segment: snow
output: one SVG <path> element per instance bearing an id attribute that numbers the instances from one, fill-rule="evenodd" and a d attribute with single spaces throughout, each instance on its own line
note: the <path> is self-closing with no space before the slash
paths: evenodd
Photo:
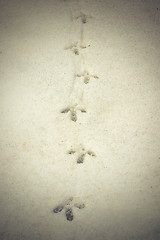
<path id="1" fill-rule="evenodd" d="M 160 155 L 160 53 L 159 49 L 160 35 L 160 2 L 156 0 L 111 0 L 38 0 L 0 0 L 0 127 L 0 239 L 5 240 L 71 240 L 87 240 L 91 239 L 108 240 L 160 240 L 160 187 L 159 183 Z M 64 210 L 55 214 L 54 209 L 61 204 L 68 207 L 68 199 L 73 199 L 72 208 L 74 216 L 73 221 L 67 221 Z M 85 154 L 83 163 L 76 163 L 80 154 Z M 78 209 L 75 204 L 84 205 L 83 209 Z M 71 113 L 77 114 L 74 122 Z M 68 154 L 73 148 L 76 153 Z M 85 84 L 84 77 L 90 77 Z M 69 111 L 61 112 L 69 107 Z"/>

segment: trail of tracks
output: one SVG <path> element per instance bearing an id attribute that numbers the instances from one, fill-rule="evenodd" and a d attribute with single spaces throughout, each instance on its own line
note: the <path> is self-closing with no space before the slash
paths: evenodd
<path id="1" fill-rule="evenodd" d="M 73 63 L 74 69 L 74 76 L 70 76 L 73 80 L 71 90 L 69 96 L 69 104 L 61 110 L 62 115 L 67 113 L 74 125 L 74 130 L 73 134 L 79 132 L 78 125 L 78 116 L 81 112 L 85 118 L 85 114 L 87 114 L 87 110 L 83 101 L 84 89 L 91 79 L 98 78 L 97 76 L 90 73 L 87 68 L 86 65 L 85 51 L 90 45 L 85 43 L 85 26 L 92 17 L 90 14 L 86 14 L 84 2 L 81 0 L 72 1 L 65 1 L 66 7 L 70 15 L 71 23 L 69 27 L 69 41 L 63 49 L 67 50 L 71 52 L 71 58 Z M 74 195 L 67 200 L 63 201 L 68 203 L 64 205 L 62 202 L 53 209 L 54 213 L 58 213 L 65 209 L 66 220 L 70 221 L 74 220 L 74 216 L 73 209 L 74 206 L 83 206 L 77 208 L 81 209 L 85 207 L 85 203 L 80 200 L 75 205 L 71 202 L 78 201 L 75 199 L 80 199 L 79 196 L 81 193 L 81 185 L 83 181 L 84 175 L 81 168 L 74 168 L 74 185 L 75 183 Z M 71 149 L 67 150 L 69 155 L 74 155 L 77 165 L 82 165 L 86 159 L 87 154 L 89 158 L 96 157 L 96 154 L 91 149 L 87 149 L 78 137 L 78 134 L 75 134 L 77 136 L 76 141 L 76 145 L 72 144 Z M 74 239 L 76 239 L 76 228 L 74 234 Z"/>

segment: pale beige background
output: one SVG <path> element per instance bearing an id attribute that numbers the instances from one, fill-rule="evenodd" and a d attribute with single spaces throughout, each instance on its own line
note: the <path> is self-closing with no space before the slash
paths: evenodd
<path id="1" fill-rule="evenodd" d="M 91 239 L 108 240 L 160 240 L 160 179 L 159 175 L 160 163 L 160 7 L 159 0 L 81 0 L 77 1 L 49 0 L 0 0 L 0 239 L 5 240 L 87 240 Z M 84 85 L 81 81 L 75 83 L 73 77 L 78 68 L 79 58 L 70 51 L 64 50 L 64 47 L 80 38 L 81 22 L 75 18 L 82 11 L 93 16 L 84 27 L 84 42 L 91 45 L 83 51 L 87 69 L 99 76 L 98 80 L 92 79 L 89 85 Z M 78 197 L 86 204 L 86 208 L 82 210 L 74 209 L 75 219 L 71 222 L 66 221 L 64 213 L 53 214 L 52 209 L 59 203 L 70 196 Z M 82 101 L 87 110 L 86 114 L 78 113 L 78 122 L 71 122 L 68 114 L 61 114 L 59 111 L 84 93 Z M 96 158 L 86 157 L 84 164 L 77 165 L 75 157 L 65 154 L 72 145 L 82 143 L 96 153 Z M 69 95 L 74 88 L 76 95 Z"/>

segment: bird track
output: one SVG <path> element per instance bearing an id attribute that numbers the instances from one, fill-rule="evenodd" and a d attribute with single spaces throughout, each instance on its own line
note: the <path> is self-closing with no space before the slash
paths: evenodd
<path id="1" fill-rule="evenodd" d="M 76 162 L 77 160 L 77 164 L 81 164 L 84 163 L 85 157 L 88 153 L 89 156 L 96 157 L 96 155 L 93 151 L 86 149 L 81 144 L 79 148 L 75 148 L 74 150 L 74 148 L 70 149 L 67 153 L 71 155 L 77 153 L 78 155 Z"/>
<path id="2" fill-rule="evenodd" d="M 91 46 L 89 45 L 81 44 L 77 42 L 75 43 L 74 43 L 64 48 L 66 50 L 70 50 L 76 55 L 80 55 L 81 48 L 82 49 L 84 49 Z"/>
<path id="3" fill-rule="evenodd" d="M 93 16 L 91 15 L 89 15 L 82 13 L 77 17 L 75 18 L 77 19 L 81 19 L 81 21 L 84 25 L 85 24 L 87 23 L 89 18 L 93 18 Z"/>
<path id="4" fill-rule="evenodd" d="M 95 79 L 99 79 L 100 78 L 96 75 L 90 74 L 86 69 L 84 72 L 80 74 L 76 74 L 76 77 L 83 77 L 83 80 L 85 84 L 88 84 L 93 77 Z"/>
<path id="5" fill-rule="evenodd" d="M 65 213 L 65 216 L 68 221 L 72 221 L 74 218 L 73 208 L 75 207 L 76 208 L 81 209 L 85 208 L 85 204 L 75 200 L 73 197 L 70 198 L 64 201 L 55 207 L 53 210 L 54 213 L 59 213 L 63 211 L 64 209 Z"/>
<path id="6" fill-rule="evenodd" d="M 83 113 L 86 113 L 87 112 L 85 108 L 81 107 L 76 104 L 75 105 L 69 106 L 68 106 L 62 110 L 61 109 L 61 113 L 66 113 L 70 112 L 70 119 L 75 122 L 77 121 L 77 111 L 79 111 Z"/>

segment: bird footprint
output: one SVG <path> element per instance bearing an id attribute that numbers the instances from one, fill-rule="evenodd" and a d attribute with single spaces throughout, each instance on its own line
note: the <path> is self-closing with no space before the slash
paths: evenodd
<path id="1" fill-rule="evenodd" d="M 66 113 L 70 112 L 70 119 L 75 122 L 77 121 L 77 111 L 79 111 L 83 113 L 86 113 L 86 109 L 82 107 L 79 107 L 76 103 L 75 105 L 69 106 L 65 108 L 60 112 L 62 113 Z"/>
<path id="2" fill-rule="evenodd" d="M 77 41 L 76 43 L 74 43 L 69 46 L 65 47 L 65 50 L 69 50 L 70 49 L 75 55 L 79 55 L 80 54 L 80 50 L 86 48 L 90 46 L 90 45 L 79 44 Z"/>
<path id="3" fill-rule="evenodd" d="M 66 218 L 68 221 L 72 221 L 74 219 L 73 208 L 75 207 L 79 209 L 81 209 L 85 208 L 85 204 L 83 203 L 81 203 L 74 201 L 73 197 L 72 197 L 68 199 L 54 208 L 53 211 L 54 213 L 58 213 L 63 211 L 64 210 L 65 210 L 65 214 Z"/>
<path id="4" fill-rule="evenodd" d="M 82 14 L 75 18 L 77 19 L 81 19 L 81 21 L 83 24 L 87 23 L 89 18 L 94 18 L 90 15 L 87 15 L 83 13 L 80 13 Z"/>
<path id="5" fill-rule="evenodd" d="M 89 83 L 91 78 L 97 79 L 100 78 L 96 75 L 91 74 L 87 71 L 85 70 L 84 72 L 80 74 L 76 74 L 76 77 L 83 77 L 83 80 L 85 84 L 88 84 Z"/>
<path id="6" fill-rule="evenodd" d="M 74 149 L 69 150 L 68 153 L 69 154 L 71 155 L 72 154 L 78 153 L 77 164 L 79 164 L 84 163 L 85 157 L 87 154 L 93 157 L 96 157 L 96 155 L 93 151 L 85 149 L 83 146 L 80 146 L 80 148 Z"/>

